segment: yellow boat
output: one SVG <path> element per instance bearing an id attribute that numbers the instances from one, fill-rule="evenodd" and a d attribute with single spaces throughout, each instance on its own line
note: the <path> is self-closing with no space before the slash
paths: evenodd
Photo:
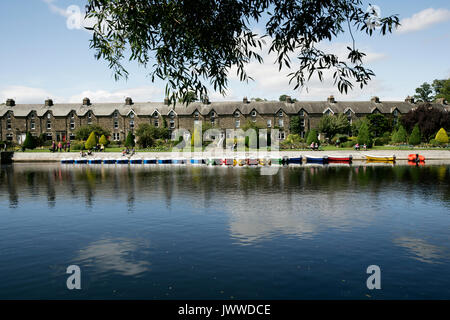
<path id="1" fill-rule="evenodd" d="M 376 161 L 391 162 L 395 162 L 396 158 L 395 155 L 391 156 L 371 156 L 367 155 L 365 156 L 368 162 L 369 161 Z"/>

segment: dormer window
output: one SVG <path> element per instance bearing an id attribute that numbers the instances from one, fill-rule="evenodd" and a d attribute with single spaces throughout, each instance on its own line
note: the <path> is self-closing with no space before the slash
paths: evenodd
<path id="1" fill-rule="evenodd" d="M 155 111 L 153 114 L 154 119 L 155 118 L 158 118 L 158 112 Z"/>
<path id="2" fill-rule="evenodd" d="M 75 116 L 73 112 L 72 112 L 70 116 L 72 120 L 76 117 Z"/>
<path id="3" fill-rule="evenodd" d="M 238 111 L 237 110 L 234 114 L 234 117 L 238 118 L 240 115 Z"/>
<path id="4" fill-rule="evenodd" d="M 49 112 L 47 115 L 47 119 L 51 119 L 51 114 Z"/>
<path id="5" fill-rule="evenodd" d="M 393 111 L 393 114 L 396 118 L 398 115 L 398 110 L 396 109 Z"/>
<path id="6" fill-rule="evenodd" d="M 174 118 L 175 116 L 175 114 L 172 110 L 169 114 L 170 119 L 171 118 Z"/>
<path id="7" fill-rule="evenodd" d="M 135 116 L 134 113 L 130 113 L 130 116 L 128 116 L 132 119 L 134 119 Z"/>
<path id="8" fill-rule="evenodd" d="M 303 109 L 299 111 L 299 116 L 304 116 L 304 110 Z"/>
<path id="9" fill-rule="evenodd" d="M 326 115 L 332 115 L 332 113 L 330 109 L 328 109 L 323 113 Z"/>
<path id="10" fill-rule="evenodd" d="M 90 111 L 88 114 L 88 119 L 91 119 L 92 117 L 92 115 Z"/>
<path id="11" fill-rule="evenodd" d="M 279 111 L 278 115 L 279 117 L 283 117 L 283 112 L 281 111 Z"/>
<path id="12" fill-rule="evenodd" d="M 211 118 L 217 117 L 216 116 L 216 114 L 213 110 L 211 113 Z"/>
<path id="13" fill-rule="evenodd" d="M 35 114 L 33 113 L 31 113 L 30 117 L 31 119 L 35 119 Z"/>
<path id="14" fill-rule="evenodd" d="M 253 117 L 256 117 L 257 115 L 257 113 L 254 109 L 251 113 L 252 118 Z"/>
<path id="15" fill-rule="evenodd" d="M 116 110 L 113 115 L 115 117 L 113 118 L 118 118 L 118 113 Z"/>
<path id="16" fill-rule="evenodd" d="M 7 119 L 11 119 L 11 114 L 9 112 L 7 115 Z"/>
<path id="17" fill-rule="evenodd" d="M 194 115 L 195 118 L 199 118 L 199 113 L 200 112 L 196 111 L 195 110 Z"/>

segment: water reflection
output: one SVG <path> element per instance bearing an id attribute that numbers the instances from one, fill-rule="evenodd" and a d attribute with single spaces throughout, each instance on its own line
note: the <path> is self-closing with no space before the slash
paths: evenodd
<path id="1" fill-rule="evenodd" d="M 81 249 L 79 255 L 74 259 L 75 263 L 88 267 L 92 266 L 99 272 L 104 273 L 115 272 L 124 276 L 137 276 L 150 270 L 151 262 L 137 258 L 135 254 L 148 251 L 149 243 L 146 241 L 135 239 L 116 238 L 118 239 L 104 239 L 96 241 Z"/>
<path id="2" fill-rule="evenodd" d="M 403 248 L 407 249 L 409 253 L 414 257 L 412 258 L 425 263 L 441 263 L 442 258 L 446 256 L 445 252 L 446 248 L 434 245 L 428 243 L 422 239 L 407 237 L 401 237 L 393 240 L 394 244 Z"/>

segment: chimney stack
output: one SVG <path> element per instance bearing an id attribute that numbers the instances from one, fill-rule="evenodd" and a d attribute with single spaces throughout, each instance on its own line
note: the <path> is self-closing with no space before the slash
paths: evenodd
<path id="1" fill-rule="evenodd" d="M 292 101 L 291 96 L 286 96 L 286 103 L 292 103 Z"/>
<path id="2" fill-rule="evenodd" d="M 90 104 L 90 99 L 86 97 L 86 98 L 83 99 L 83 105 L 86 106 L 90 105 L 91 103 Z"/>
<path id="3" fill-rule="evenodd" d="M 169 99 L 167 96 L 164 100 L 164 105 L 169 105 L 170 103 Z"/>
<path id="4" fill-rule="evenodd" d="M 414 98 L 410 96 L 407 96 L 405 100 L 405 102 L 413 104 L 415 103 Z"/>
<path id="5" fill-rule="evenodd" d="M 210 103 L 209 100 L 208 96 L 206 96 L 202 99 L 202 103 L 205 104 L 209 104 Z"/>
<path id="6" fill-rule="evenodd" d="M 243 97 L 243 102 L 244 104 L 248 104 L 248 102 L 249 102 L 247 97 Z"/>
<path id="7" fill-rule="evenodd" d="M 378 103 L 380 103 L 379 97 L 375 96 L 371 98 L 371 102 Z"/>
<path id="8" fill-rule="evenodd" d="M 335 103 L 336 102 L 334 96 L 332 95 L 330 95 L 327 100 L 328 103 Z"/>
<path id="9" fill-rule="evenodd" d="M 53 106 L 53 100 L 52 99 L 49 99 L 45 100 L 45 106 L 49 107 L 52 106 Z"/>
<path id="10" fill-rule="evenodd" d="M 131 106 L 133 103 L 132 98 L 131 97 L 127 97 L 125 100 L 125 105 Z"/>
<path id="11" fill-rule="evenodd" d="M 6 102 L 6 106 L 12 107 L 15 106 L 15 103 L 14 99 L 7 99 Z"/>

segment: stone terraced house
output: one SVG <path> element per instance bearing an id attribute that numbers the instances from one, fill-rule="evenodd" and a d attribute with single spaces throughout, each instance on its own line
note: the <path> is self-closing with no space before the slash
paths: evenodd
<path id="1" fill-rule="evenodd" d="M 335 115 L 339 113 L 345 114 L 350 122 L 373 113 L 380 113 L 392 118 L 394 122 L 398 120 L 399 116 L 418 106 L 410 96 L 403 101 L 381 101 L 378 97 L 374 97 L 369 101 L 336 101 L 332 95 L 325 101 L 293 101 L 288 96 L 286 102 L 272 101 L 251 101 L 245 98 L 241 101 L 223 102 L 211 102 L 207 100 L 186 105 L 178 104 L 174 107 L 168 104 L 168 98 L 163 102 L 133 102 L 131 98 L 126 98 L 124 103 L 92 103 L 89 98 L 84 98 L 81 104 L 54 104 L 50 98 L 42 104 L 16 104 L 13 99 L 9 99 L 4 103 L 0 104 L 0 141 L 6 140 L 22 144 L 28 131 L 37 136 L 44 134 L 47 140 L 63 141 L 68 139 L 73 140 L 77 129 L 84 125 L 95 124 L 100 125 L 111 132 L 111 140 L 116 141 L 125 140 L 127 134 L 134 131 L 140 124 L 149 123 L 157 127 L 165 126 L 171 130 L 182 128 L 192 131 L 197 121 L 207 122 L 220 129 L 234 129 L 243 127 L 249 121 L 256 123 L 267 128 L 276 128 L 280 130 L 279 139 L 283 140 L 290 130 L 290 119 L 294 116 L 299 116 L 303 124 L 302 136 L 309 130 L 317 127 L 321 117 L 326 114 Z M 449 108 L 445 101 L 441 100 L 431 104 L 435 107 L 448 112 Z"/>

